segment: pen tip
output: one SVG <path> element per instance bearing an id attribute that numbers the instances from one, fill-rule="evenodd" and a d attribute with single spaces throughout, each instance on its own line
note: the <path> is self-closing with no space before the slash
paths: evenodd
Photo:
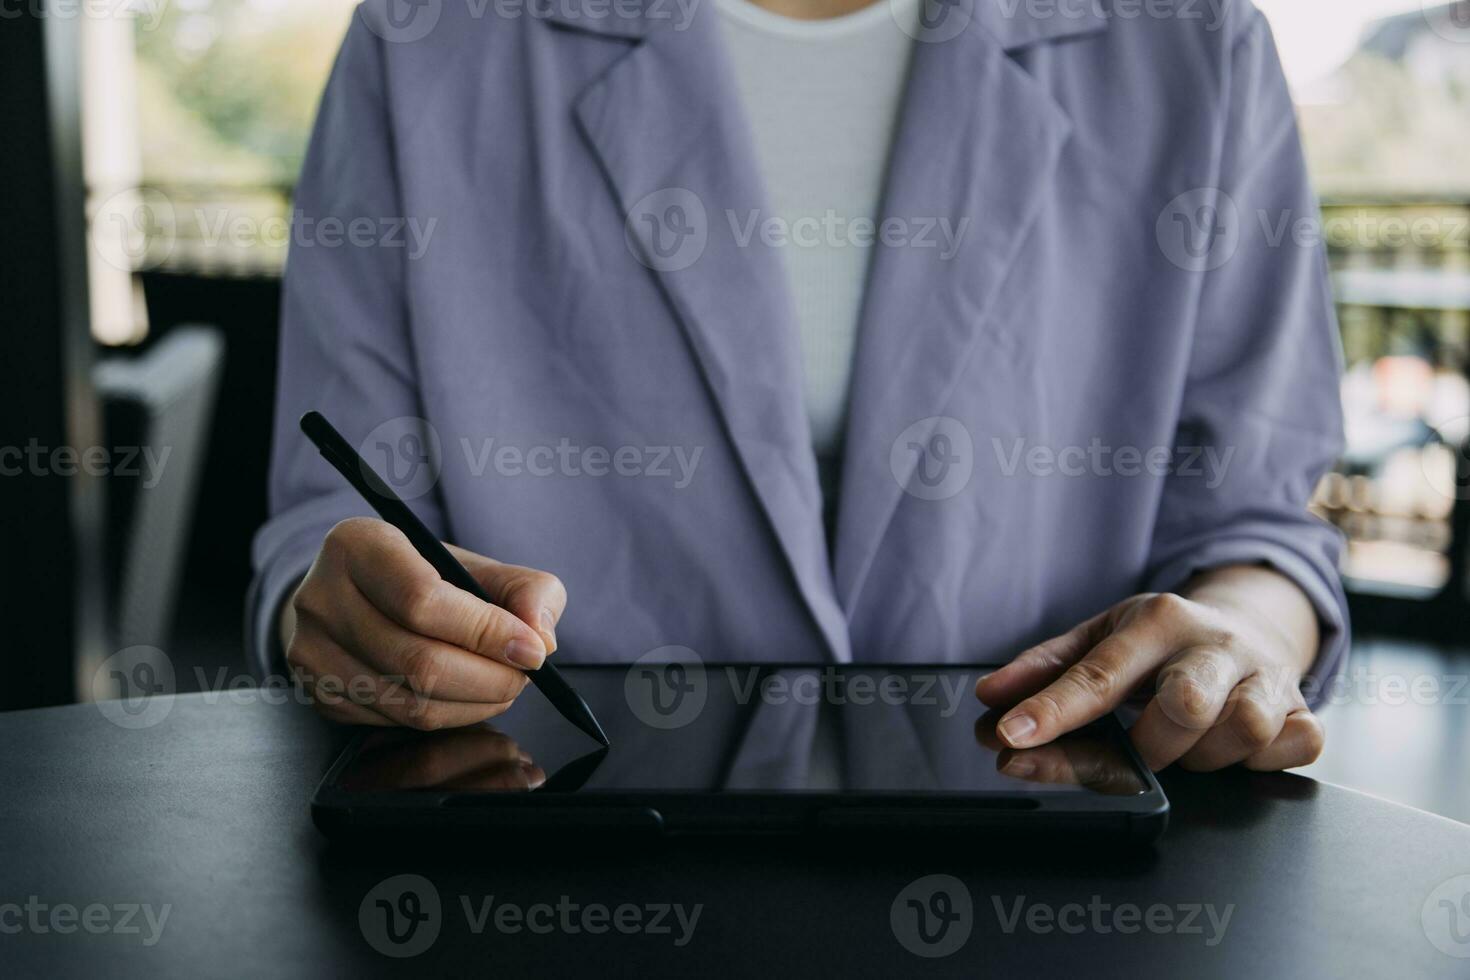
<path id="1" fill-rule="evenodd" d="M 610 747 L 610 741 L 589 706 L 578 696 L 573 693 L 576 710 L 567 716 L 579 728 L 597 741 L 604 747 Z"/>

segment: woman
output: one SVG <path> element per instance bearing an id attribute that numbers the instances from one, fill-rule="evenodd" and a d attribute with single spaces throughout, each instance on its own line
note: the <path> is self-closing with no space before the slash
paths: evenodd
<path id="1" fill-rule="evenodd" d="M 501 712 L 551 650 L 571 660 L 626 661 L 673 644 L 711 660 L 1007 663 L 977 687 L 983 701 L 1008 708 L 999 732 L 1012 747 L 1041 744 L 1114 708 L 1137 689 L 1147 698 L 1132 735 L 1150 766 L 1289 768 L 1315 759 L 1323 734 L 1306 701 L 1340 662 L 1347 637 L 1335 533 L 1306 514 L 1308 495 L 1341 446 L 1336 336 L 1322 253 L 1270 231 L 1316 215 L 1287 92 L 1264 18 L 1247 2 L 1114 5 L 1018 0 L 714 0 L 561 0 L 539 5 L 371 0 L 357 11 L 325 96 L 300 185 L 287 277 L 269 523 L 258 534 L 253 616 L 263 670 L 280 654 L 336 720 L 429 727 L 468 724 Z M 319 459 L 294 426 L 313 407 L 329 416 L 458 552 L 504 609 L 449 587 Z M 418 249 L 384 229 L 421 230 Z"/>

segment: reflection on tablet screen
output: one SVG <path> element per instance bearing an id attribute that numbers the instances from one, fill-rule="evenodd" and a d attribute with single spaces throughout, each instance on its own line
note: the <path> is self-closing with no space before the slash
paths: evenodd
<path id="1" fill-rule="evenodd" d="M 999 713 L 987 712 L 972 694 L 977 672 L 963 668 L 761 667 L 658 664 L 619 668 L 567 669 L 569 678 L 596 711 L 613 745 L 602 750 L 562 720 L 532 689 L 494 723 L 431 734 L 389 729 L 371 733 L 337 781 L 342 788 L 356 791 L 421 790 L 466 793 L 773 793 L 858 792 L 875 793 L 1072 792 L 1117 796 L 1143 794 L 1148 786 L 1121 744 L 1121 728 L 1111 721 L 1090 726 L 1045 746 L 1017 751 L 1005 747 L 994 732 Z M 701 702 L 695 712 L 668 711 L 671 699 L 655 700 L 661 691 L 698 692 Z"/>

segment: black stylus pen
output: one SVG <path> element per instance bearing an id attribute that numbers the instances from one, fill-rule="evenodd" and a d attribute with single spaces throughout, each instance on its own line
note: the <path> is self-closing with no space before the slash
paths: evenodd
<path id="1" fill-rule="evenodd" d="M 336 468 L 384 520 L 403 532 L 417 551 L 433 566 L 443 579 L 488 603 L 494 604 L 471 575 L 330 423 L 319 412 L 311 411 L 301 418 L 300 427 L 326 460 Z M 611 744 L 587 704 L 548 660 L 537 670 L 527 672 L 530 679 L 564 718 L 605 746 Z"/>

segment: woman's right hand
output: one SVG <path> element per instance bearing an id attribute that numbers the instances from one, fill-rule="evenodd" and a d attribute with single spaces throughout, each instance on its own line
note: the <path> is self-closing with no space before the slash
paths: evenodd
<path id="1" fill-rule="evenodd" d="M 474 724 L 504 712 L 529 682 L 525 671 L 537 669 L 557 646 L 554 631 L 568 598 L 560 580 L 546 572 L 507 564 L 449 545 L 449 549 L 498 605 L 490 605 L 443 580 L 399 530 L 377 519 L 355 518 L 341 522 L 328 533 L 312 567 L 283 611 L 281 625 L 290 672 L 325 717 L 350 724 L 401 725 L 430 730 Z"/>

